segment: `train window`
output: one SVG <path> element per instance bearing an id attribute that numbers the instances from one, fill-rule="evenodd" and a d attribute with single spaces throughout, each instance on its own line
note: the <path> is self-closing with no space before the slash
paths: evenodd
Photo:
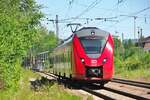
<path id="1" fill-rule="evenodd" d="M 88 38 L 90 37 L 81 37 L 80 40 L 82 44 L 82 46 L 83 46 L 86 53 L 89 54 L 96 54 L 101 53 L 102 49 L 104 46 L 106 41 L 104 37 Z"/>

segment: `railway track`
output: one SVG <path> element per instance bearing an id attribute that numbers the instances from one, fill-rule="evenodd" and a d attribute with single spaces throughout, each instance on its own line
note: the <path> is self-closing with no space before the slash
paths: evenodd
<path id="1" fill-rule="evenodd" d="M 135 86 L 140 87 L 146 88 L 150 89 L 150 83 L 141 82 L 129 80 L 121 79 L 117 78 L 113 78 L 112 82 L 124 84 Z"/>
<path id="2" fill-rule="evenodd" d="M 115 100 L 115 99 L 100 93 L 92 90 L 86 87 L 82 87 L 82 91 L 83 90 L 89 93 L 101 98 L 105 100 Z"/>
<path id="3" fill-rule="evenodd" d="M 100 91 L 96 90 L 93 90 L 89 88 L 85 87 L 81 87 L 84 91 L 88 92 L 96 96 L 106 100 L 115 100 L 118 98 L 110 97 L 99 92 L 103 90 L 110 92 L 121 95 L 122 96 L 124 96 L 132 99 L 141 100 L 150 100 L 149 98 L 147 98 L 137 95 L 122 91 L 114 89 L 107 87 L 105 87 L 99 90 Z"/>
<path id="4" fill-rule="evenodd" d="M 119 90 L 113 89 L 108 87 L 104 87 L 105 90 L 119 94 L 124 96 L 132 98 L 138 100 L 150 100 L 148 98 L 142 97 L 138 95 L 133 94 Z"/>
<path id="5" fill-rule="evenodd" d="M 100 86 L 96 84 L 92 84 L 92 85 L 89 86 L 91 87 L 87 86 L 85 88 L 84 84 L 83 86 L 81 85 L 80 89 L 89 93 L 93 95 L 103 99 L 106 100 L 116 100 L 116 98 L 114 97 L 109 96 L 102 93 L 101 91 L 106 90 L 104 91 L 108 91 L 108 93 L 111 92 L 118 95 L 118 94 L 125 97 L 132 99 L 141 100 L 150 100 L 150 98 L 146 98 L 138 95 L 126 92 L 122 90 L 119 90 L 108 87 L 105 87 L 100 89 Z M 65 80 L 67 79 L 61 79 L 63 80 L 59 80 L 59 82 L 61 81 L 64 85 L 68 85 L 68 87 L 72 86 L 70 87 L 75 88 L 73 84 L 68 81 Z M 41 72 L 52 77 L 57 78 L 59 77 L 52 74 Z M 140 86 L 140 88 L 143 83 L 145 85 L 144 83 L 140 82 L 135 82 L 129 81 L 133 83 L 141 84 Z M 114 79 L 113 81 L 117 80 L 120 81 L 122 80 L 123 82 L 123 79 L 119 80 L 118 79 Z M 121 82 L 116 82 L 119 83 Z M 146 84 L 147 85 L 148 85 L 150 84 Z M 123 84 L 125 84 L 124 82 Z M 130 85 L 129 83 L 128 85 Z M 134 86 L 136 86 L 135 84 Z"/>

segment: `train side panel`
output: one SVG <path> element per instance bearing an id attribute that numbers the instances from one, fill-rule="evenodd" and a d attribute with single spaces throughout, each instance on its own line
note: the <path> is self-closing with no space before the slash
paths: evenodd
<path id="1" fill-rule="evenodd" d="M 68 77 L 69 79 L 71 72 L 72 74 L 71 67 L 71 61 L 70 63 L 71 59 L 71 45 L 66 45 L 68 46 L 64 46 L 63 48 L 58 48 L 53 52 L 52 56 L 54 60 L 53 61 L 53 73 L 57 75 L 63 76 L 64 77 Z"/>
<path id="2" fill-rule="evenodd" d="M 73 39 L 73 50 L 72 48 L 73 52 L 72 58 L 74 62 L 73 63 L 73 67 L 72 65 L 73 71 L 72 69 L 73 73 L 73 78 L 76 79 L 83 79 L 85 76 L 85 70 L 84 65 L 81 61 L 81 57 L 82 58 L 86 56 L 84 52 L 83 54 L 84 50 L 81 46 L 81 44 L 79 40 L 76 35 L 75 35 Z"/>
<path id="3" fill-rule="evenodd" d="M 113 44 L 114 46 L 113 40 L 111 35 L 109 35 L 108 38 L 106 45 L 101 56 L 102 59 L 106 59 L 106 61 L 104 64 L 103 60 L 99 60 L 103 63 L 103 78 L 104 80 L 111 79 L 113 76 L 114 67 L 113 63 L 113 59 L 114 49 Z"/>

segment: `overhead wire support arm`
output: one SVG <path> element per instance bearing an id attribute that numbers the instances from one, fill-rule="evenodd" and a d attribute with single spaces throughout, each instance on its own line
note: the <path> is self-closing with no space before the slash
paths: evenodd
<path id="1" fill-rule="evenodd" d="M 73 33 L 77 31 L 78 27 L 82 25 L 79 23 L 69 23 L 71 24 L 67 24 L 67 28 L 68 27 L 70 26 L 71 30 Z M 73 31 L 73 26 L 75 26 L 75 29 Z"/>
<path id="2" fill-rule="evenodd" d="M 95 20 L 101 20 L 106 21 L 119 22 L 118 20 L 112 20 L 117 18 L 118 17 L 114 16 L 116 17 L 112 17 L 100 18 L 95 18 Z"/>
<path id="3" fill-rule="evenodd" d="M 58 15 L 56 15 L 56 19 L 55 20 L 53 19 L 48 19 L 47 17 L 47 21 L 51 21 L 51 22 L 55 23 L 56 28 L 56 32 L 57 42 L 59 41 L 59 29 L 58 22 L 59 24 Z"/>
<path id="4" fill-rule="evenodd" d="M 134 21 L 134 40 L 136 37 L 136 20 L 138 17 L 139 16 L 127 15 L 119 15 L 121 16 L 132 17 Z"/>

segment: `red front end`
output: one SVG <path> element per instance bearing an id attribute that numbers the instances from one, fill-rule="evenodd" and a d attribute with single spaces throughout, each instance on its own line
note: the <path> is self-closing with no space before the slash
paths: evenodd
<path id="1" fill-rule="evenodd" d="M 98 37 L 98 40 L 96 36 L 91 38 L 90 37 L 90 36 L 83 37 L 81 38 L 79 37 L 75 34 L 73 38 L 72 47 L 72 72 L 73 79 L 80 80 L 86 80 L 93 81 L 91 80 L 98 81 L 109 80 L 112 78 L 113 74 L 113 68 L 114 70 L 113 61 L 114 44 L 113 41 L 112 36 L 109 34 L 103 38 L 103 42 L 102 39 Z"/>

